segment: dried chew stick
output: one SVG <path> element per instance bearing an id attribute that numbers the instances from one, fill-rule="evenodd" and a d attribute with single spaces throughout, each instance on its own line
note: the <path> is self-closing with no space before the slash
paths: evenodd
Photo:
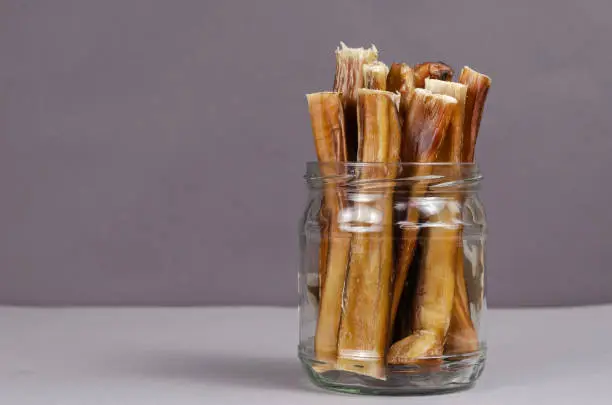
<path id="1" fill-rule="evenodd" d="M 363 65 L 376 62 L 379 53 L 373 45 L 370 49 L 358 48 L 349 48 L 342 42 L 336 52 L 336 70 L 334 80 L 334 91 L 339 93 L 342 101 L 344 118 L 345 150 L 344 159 L 335 159 L 331 161 L 355 161 L 357 146 L 356 97 L 358 88 L 363 87 Z M 325 235 L 329 235 L 329 210 L 324 198 L 321 209 L 321 242 L 319 246 L 319 301 L 325 286 L 329 245 L 329 238 Z"/>
<path id="2" fill-rule="evenodd" d="M 318 261 L 318 279 L 314 289 L 310 290 L 312 294 L 315 295 L 316 301 L 320 303 L 320 300 L 325 284 L 327 272 L 327 263 L 329 247 L 329 229 L 330 211 L 325 202 L 325 195 L 323 197 L 319 214 L 320 238 Z"/>
<path id="3" fill-rule="evenodd" d="M 336 51 L 336 68 L 334 80 L 333 91 L 341 94 L 344 111 L 348 161 L 357 161 L 358 142 L 357 113 L 357 102 L 358 90 L 363 87 L 363 65 L 369 63 L 376 61 L 378 57 L 378 51 L 374 45 L 367 49 L 361 48 L 349 48 L 342 41 Z"/>
<path id="4" fill-rule="evenodd" d="M 414 72 L 410 66 L 404 63 L 393 63 L 388 73 L 386 87 L 388 91 L 400 94 L 400 104 L 399 109 L 400 123 L 403 127 L 404 118 L 415 88 L 415 77 Z"/>
<path id="5" fill-rule="evenodd" d="M 370 73 L 371 86 L 374 86 L 381 82 L 380 75 L 384 72 L 383 83 L 386 79 L 387 67 L 381 62 L 377 62 L 377 50 L 373 45 L 371 49 L 355 48 L 349 48 L 342 42 L 336 52 L 336 71 L 334 79 L 334 91 L 339 92 L 342 100 L 344 113 L 348 115 L 345 120 L 345 134 L 348 134 L 349 161 L 353 161 L 357 147 L 356 128 L 357 128 L 355 106 L 357 90 L 365 85 L 364 81 L 366 74 Z M 329 230 L 329 225 L 327 220 L 328 210 L 324 200 L 321 209 L 321 242 L 319 248 L 319 299 L 325 284 L 325 270 L 327 266 L 329 240 L 325 236 Z M 367 71 L 366 66 L 371 66 Z M 347 161 L 346 157 L 341 161 Z M 364 86 L 370 88 L 377 88 L 372 87 Z"/>
<path id="6" fill-rule="evenodd" d="M 415 87 L 420 88 L 425 88 L 425 79 L 428 78 L 437 79 L 445 81 L 451 81 L 454 74 L 454 70 L 448 65 L 442 62 L 424 62 L 413 67 L 415 78 Z"/>
<path id="7" fill-rule="evenodd" d="M 392 345 L 389 350 L 388 355 L 388 359 L 389 363 L 399 365 L 413 363 L 417 359 L 422 359 L 421 364 L 427 364 L 424 358 L 436 356 L 440 356 L 442 352 L 437 335 L 429 331 L 419 330 L 414 333 Z"/>
<path id="8" fill-rule="evenodd" d="M 475 71 L 467 66 L 462 69 L 459 79 L 459 82 L 467 86 L 467 94 L 464 125 L 464 132 L 462 157 L 462 161 L 467 162 L 474 162 L 475 147 L 485 102 L 491 83 L 491 79 L 487 76 Z"/>
<path id="9" fill-rule="evenodd" d="M 455 294 L 453 300 L 453 304 L 451 320 L 445 343 L 444 352 L 448 354 L 461 354 L 472 353 L 478 350 L 479 344 L 478 335 L 471 318 L 464 271 L 464 266 L 463 247 L 457 248 L 455 287 Z"/>
<path id="10" fill-rule="evenodd" d="M 395 356 L 392 361 L 398 363 L 413 361 L 429 356 L 442 354 L 444 341 L 451 321 L 456 276 L 455 267 L 460 230 L 459 212 L 455 212 L 450 205 L 444 204 L 440 211 L 428 219 L 428 226 L 424 236 L 425 243 L 414 312 L 414 320 L 412 326 L 413 333 L 408 337 L 395 344 L 390 352 L 390 356 Z M 447 82 L 427 78 L 425 82 L 426 90 L 452 98 L 456 102 L 442 147 L 435 162 L 452 162 L 459 163 L 461 154 L 461 141 L 466 94 L 466 86 L 458 83 Z M 441 197 L 456 201 L 458 196 L 451 192 Z"/>
<path id="11" fill-rule="evenodd" d="M 428 228 L 424 236 L 428 241 L 424 250 L 415 302 L 414 319 L 412 325 L 413 334 L 393 344 L 389 350 L 388 359 L 389 364 L 404 364 L 421 360 L 429 356 L 442 354 L 444 339 L 449 328 L 455 284 L 454 269 L 456 256 L 457 230 L 448 225 L 454 220 L 454 214 L 445 206 L 441 211 L 430 218 L 430 222 L 437 221 L 442 225 Z"/>
<path id="12" fill-rule="evenodd" d="M 412 92 L 415 87 L 415 77 L 414 72 L 410 66 L 404 63 L 393 63 L 390 68 L 387 77 L 386 87 L 387 91 L 403 93 L 404 92 Z"/>
<path id="13" fill-rule="evenodd" d="M 476 331 L 470 317 L 467 292 L 464 273 L 463 250 L 461 239 L 458 237 L 455 264 L 455 288 L 452 305 L 451 319 L 446 338 L 445 349 L 447 353 L 454 352 L 461 347 L 464 353 L 476 351 L 478 347 L 478 339 Z M 455 97 L 458 101 L 458 107 L 452 120 L 447 139 L 447 148 L 443 147 L 443 152 L 439 161 L 449 161 L 459 164 L 462 160 L 462 144 L 465 110 L 467 88 L 464 84 L 439 81 L 434 79 L 426 79 L 426 88 L 438 93 L 445 94 Z M 459 195 L 449 196 L 457 201 L 462 200 Z M 430 243 L 443 243 L 431 240 Z M 458 236 L 462 235 L 459 230 Z"/>
<path id="14" fill-rule="evenodd" d="M 393 183 L 398 167 L 390 164 L 363 168 L 361 173 L 358 198 L 355 204 L 355 212 L 370 219 L 363 228 L 354 232 L 351 244 L 349 267 L 345 290 L 344 309 L 341 322 L 338 344 L 338 357 L 336 368 L 380 379 L 386 379 L 386 353 L 389 324 L 390 292 L 393 267 L 393 241 L 392 237 L 393 213 Z M 399 155 L 401 135 L 397 109 L 398 95 L 384 91 L 360 89 L 358 100 L 359 131 L 363 139 L 360 152 L 361 162 L 393 164 L 399 162 Z"/>
<path id="15" fill-rule="evenodd" d="M 326 264 L 326 269 L 323 273 L 325 280 L 325 287 L 321 290 L 318 320 L 315 337 L 315 353 L 318 360 L 325 363 L 331 363 L 335 362 L 337 347 L 338 330 L 341 316 L 342 294 L 347 267 L 350 244 L 350 234 L 341 232 L 338 226 L 338 213 L 346 203 L 336 191 L 332 185 L 327 185 L 324 190 L 324 198 L 326 206 L 329 211 L 329 233 L 323 237 L 329 240 Z M 311 123 L 317 157 L 320 162 L 346 162 L 346 149 L 342 102 L 339 94 L 332 92 L 321 92 L 307 95 Z M 334 175 L 336 170 L 324 164 L 321 167 L 321 176 Z"/>
<path id="16" fill-rule="evenodd" d="M 463 84 L 427 78 L 425 81 L 425 89 L 429 90 L 433 93 L 438 94 L 444 94 L 452 97 L 456 99 L 458 103 L 451 121 L 448 132 L 437 159 L 438 162 L 447 162 L 460 163 L 462 159 L 462 144 L 465 109 L 467 87 Z"/>
<path id="17" fill-rule="evenodd" d="M 402 162 L 425 163 L 430 163 L 435 160 L 443 143 L 456 101 L 448 97 L 432 94 L 429 90 L 415 89 L 413 97 L 404 116 L 404 124 L 402 128 L 402 146 L 401 158 Z M 391 318 L 391 324 L 395 324 L 398 308 L 416 245 L 418 232 L 419 209 L 414 205 L 408 205 L 405 219 L 401 224 L 402 229 L 392 297 Z M 416 182 L 411 189 L 410 200 L 415 200 L 423 197 L 427 189 L 425 178 L 431 173 L 431 167 L 427 165 L 415 165 L 412 175 Z"/>
<path id="18" fill-rule="evenodd" d="M 313 133 L 315 137 L 315 148 L 319 162 L 347 162 L 347 157 L 342 105 L 338 103 L 341 95 L 331 92 L 323 92 L 307 95 L 307 100 L 309 104 Z M 319 284 L 318 297 L 320 301 L 326 278 L 327 264 L 329 245 L 329 234 L 330 226 L 329 222 L 335 220 L 338 214 L 338 204 L 330 201 L 324 196 L 321 208 L 321 241 L 319 249 Z M 321 168 L 325 170 L 330 166 Z M 334 190 L 330 189 L 327 194 Z"/>
<path id="19" fill-rule="evenodd" d="M 379 61 L 375 61 L 370 63 L 364 64 L 363 67 L 364 88 L 376 90 L 386 90 L 386 82 L 389 69 L 385 63 Z"/>
<path id="20" fill-rule="evenodd" d="M 415 308 L 411 328 L 413 334 L 393 344 L 389 350 L 387 359 L 390 364 L 403 364 L 413 362 L 425 357 L 441 354 L 443 346 L 443 342 L 450 323 L 453 294 L 455 285 L 454 268 L 456 255 L 457 231 L 457 225 L 447 226 L 454 222 L 455 215 L 448 207 L 444 207 L 437 213 L 428 219 L 432 222 L 436 221 L 443 225 L 439 227 L 433 226 L 427 229 L 424 236 L 428 241 L 423 253 L 418 285 L 415 300 Z M 443 106 L 440 120 L 439 131 L 446 134 L 458 104 L 455 98 L 440 94 L 434 94 L 427 90 L 416 90 L 413 104 L 417 101 L 416 96 L 422 92 L 426 92 Z M 411 246 L 413 251 L 416 242 L 416 232 L 413 233 Z M 408 271 L 403 268 L 398 268 L 398 277 L 400 271 Z M 404 256 L 401 252 L 400 263 Z M 429 175 L 432 168 L 427 168 Z"/>
<path id="21" fill-rule="evenodd" d="M 471 318 L 464 269 L 464 261 L 463 246 L 459 245 L 456 264 L 456 291 L 453 301 L 453 311 L 444 351 L 449 354 L 462 354 L 475 352 L 479 345 L 478 336 Z M 459 78 L 460 82 L 467 86 L 466 114 L 464 118 L 461 162 L 473 162 L 474 158 L 475 146 L 485 101 L 491 82 L 490 78 L 473 70 L 468 67 L 464 67 Z"/>

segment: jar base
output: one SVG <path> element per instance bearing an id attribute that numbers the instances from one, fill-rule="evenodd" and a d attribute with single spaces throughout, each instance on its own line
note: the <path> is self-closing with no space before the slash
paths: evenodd
<path id="1" fill-rule="evenodd" d="M 442 394 L 465 390 L 471 388 L 483 372 L 485 361 L 485 351 L 481 350 L 468 355 L 444 356 L 440 363 L 434 367 L 430 366 L 402 366 L 388 365 L 387 370 L 387 380 L 381 380 L 350 372 L 334 370 L 318 372 L 314 369 L 322 364 L 301 352 L 299 357 L 311 381 L 316 385 L 325 389 L 344 393 L 368 395 L 425 395 Z"/>

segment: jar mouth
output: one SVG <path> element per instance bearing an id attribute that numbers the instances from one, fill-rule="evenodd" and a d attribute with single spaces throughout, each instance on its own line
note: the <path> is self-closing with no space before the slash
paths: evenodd
<path id="1" fill-rule="evenodd" d="M 454 162 L 431 162 L 427 163 L 415 162 L 382 163 L 378 162 L 337 162 L 333 161 L 329 162 L 313 161 L 307 161 L 306 164 L 307 167 L 324 165 L 333 165 L 356 166 L 477 166 L 477 163 L 473 162 L 462 162 L 458 163 Z"/>
<path id="2" fill-rule="evenodd" d="M 375 163 L 353 162 L 323 162 L 311 161 L 306 164 L 306 173 L 304 177 L 312 188 L 332 183 L 336 186 L 359 186 L 365 184 L 377 184 L 384 187 L 385 185 L 396 187 L 403 185 L 409 186 L 416 183 L 426 183 L 429 188 L 443 188 L 452 186 L 467 187 L 475 187 L 483 178 L 476 163 L 460 163 L 446 162 L 424 163 Z"/>

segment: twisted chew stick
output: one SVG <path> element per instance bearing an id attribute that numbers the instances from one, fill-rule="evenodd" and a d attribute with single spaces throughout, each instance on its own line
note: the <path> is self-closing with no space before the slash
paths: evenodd
<path id="1" fill-rule="evenodd" d="M 456 291 L 453 301 L 452 317 L 445 346 L 445 352 L 450 354 L 471 353 L 478 349 L 478 336 L 471 318 L 464 271 L 464 263 L 463 246 L 461 245 L 458 250 L 456 265 Z M 467 162 L 473 162 L 475 146 L 485 101 L 491 82 L 490 78 L 473 70 L 468 67 L 464 67 L 458 80 L 467 86 L 466 110 L 463 128 L 463 140 L 461 160 Z"/>
<path id="2" fill-rule="evenodd" d="M 425 236 L 429 242 L 424 250 L 421 270 L 415 303 L 414 318 L 412 324 L 413 334 L 392 345 L 387 358 L 390 364 L 402 364 L 413 361 L 442 352 L 443 341 L 449 326 L 455 280 L 454 271 L 456 252 L 457 230 L 445 225 L 452 222 L 455 216 L 446 206 L 441 211 L 430 218 L 430 222 L 436 221 L 444 226 L 439 227 L 433 226 L 427 229 Z M 415 98 L 412 103 L 417 101 L 416 96 L 423 92 L 435 99 L 441 104 L 441 116 L 439 120 L 439 131 L 445 134 L 457 108 L 457 99 L 446 95 L 434 94 L 426 90 L 416 90 Z M 414 250 L 416 242 L 416 230 L 408 242 L 410 249 Z M 402 270 L 407 273 L 407 269 L 399 268 L 394 294 L 399 288 L 399 275 Z M 404 253 L 401 253 L 400 264 L 404 259 Z M 427 174 L 431 173 L 431 169 L 427 168 Z M 418 213 L 414 216 L 418 219 Z"/>
<path id="3" fill-rule="evenodd" d="M 348 161 L 355 161 L 358 147 L 357 108 L 357 102 L 358 90 L 363 87 L 363 65 L 369 63 L 376 61 L 378 57 L 378 51 L 373 44 L 370 49 L 358 48 L 350 48 L 341 42 L 339 47 L 336 51 L 336 69 L 333 88 L 333 92 L 339 92 L 341 95 L 345 119 L 345 128 L 347 143 L 347 151 Z"/>
<path id="4" fill-rule="evenodd" d="M 389 69 L 385 63 L 379 61 L 375 61 L 370 63 L 363 65 L 364 88 L 376 90 L 386 90 L 386 82 Z"/>
<path id="5" fill-rule="evenodd" d="M 428 163 L 433 162 L 438 154 L 446 134 L 456 102 L 452 97 L 436 95 L 427 90 L 421 89 L 415 89 L 412 99 L 405 113 L 402 131 L 402 149 L 401 158 L 402 162 Z M 395 321 L 400 301 L 416 245 L 418 230 L 419 209 L 412 204 L 407 207 L 406 217 L 402 225 L 402 231 L 392 297 L 391 322 L 392 326 Z M 410 200 L 415 200 L 424 196 L 428 185 L 423 181 L 417 181 L 411 189 Z M 427 177 L 431 172 L 431 167 L 424 165 L 416 165 L 412 174 L 414 178 Z"/>
<path id="6" fill-rule="evenodd" d="M 336 358 L 338 330 L 341 314 L 341 304 L 344 281 L 346 273 L 350 243 L 350 235 L 339 230 L 338 223 L 338 213 L 346 203 L 336 192 L 333 185 L 327 185 L 324 190 L 324 197 L 330 220 L 329 229 L 329 234 L 322 237 L 329 241 L 325 271 L 320 273 L 325 279 L 325 286 L 321 291 L 319 313 L 315 338 L 315 351 L 317 359 L 323 362 L 334 362 Z M 346 161 L 346 153 L 343 111 L 340 94 L 332 92 L 322 92 L 307 95 L 313 135 L 317 157 L 320 162 L 341 162 Z M 335 169 L 325 165 L 321 165 L 321 176 L 335 175 Z"/>
<path id="7" fill-rule="evenodd" d="M 389 322 L 390 289 L 393 266 L 392 224 L 393 204 L 393 195 L 392 188 L 380 183 L 383 179 L 394 180 L 398 167 L 385 165 L 386 166 L 364 168 L 360 177 L 361 184 L 358 199 L 355 204 L 355 213 L 366 213 L 367 218 L 379 218 L 373 223 L 366 223 L 365 227 L 354 232 L 351 247 L 349 270 L 346 282 L 344 308 L 339 334 L 337 369 L 345 370 L 379 379 L 386 379 L 385 360 Z M 359 130 L 363 140 L 360 152 L 361 162 L 399 163 L 400 137 L 401 137 L 397 107 L 398 95 L 383 91 L 359 89 L 358 106 Z"/>
<path id="8" fill-rule="evenodd" d="M 420 88 L 425 88 L 425 79 L 428 78 L 437 79 L 445 81 L 451 81 L 454 74 L 453 69 L 449 66 L 442 62 L 426 62 L 414 66 L 413 68 L 415 77 L 415 87 Z"/>

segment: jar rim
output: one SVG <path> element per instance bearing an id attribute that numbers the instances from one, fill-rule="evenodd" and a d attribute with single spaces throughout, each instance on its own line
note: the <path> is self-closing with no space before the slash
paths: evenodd
<path id="1" fill-rule="evenodd" d="M 345 162 L 328 162 L 308 161 L 306 165 L 306 173 L 304 177 L 311 186 L 321 183 L 352 183 L 357 182 L 361 184 L 365 182 L 384 183 L 392 182 L 396 185 L 401 184 L 409 184 L 424 181 L 432 185 L 437 182 L 440 186 L 460 184 L 474 186 L 481 181 L 483 177 L 478 167 L 477 163 L 469 162 L 456 163 L 452 162 L 443 162 L 421 163 L 411 162 L 389 163 Z M 367 180 L 361 176 L 367 169 L 368 173 Z M 428 170 L 419 170 L 424 167 Z"/>
<path id="2" fill-rule="evenodd" d="M 331 161 L 327 162 L 313 161 L 307 161 L 306 164 L 307 168 L 313 167 L 318 168 L 322 165 L 328 166 L 327 165 L 351 167 L 382 167 L 386 166 L 390 167 L 395 166 L 411 167 L 420 166 L 443 167 L 473 167 L 478 168 L 478 164 L 475 162 L 430 162 L 426 163 L 416 162 L 381 163 L 379 162 L 339 162 Z"/>

